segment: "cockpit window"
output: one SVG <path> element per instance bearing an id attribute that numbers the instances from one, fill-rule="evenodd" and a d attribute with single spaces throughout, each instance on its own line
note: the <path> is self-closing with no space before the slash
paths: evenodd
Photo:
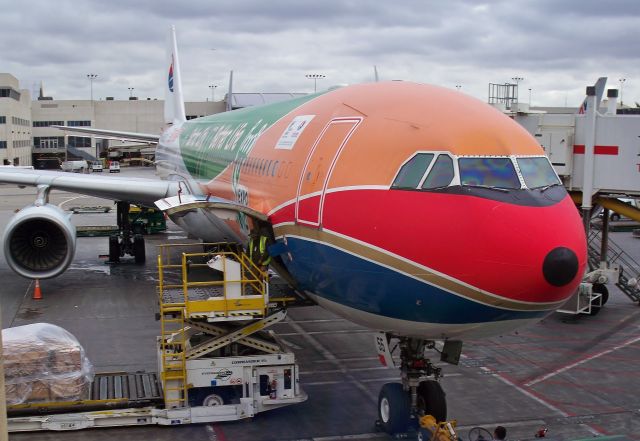
<path id="1" fill-rule="evenodd" d="M 431 170 L 425 180 L 422 186 L 423 189 L 429 189 L 445 187 L 450 184 L 454 176 L 454 170 L 452 158 L 448 155 L 440 154 L 436 160 Z"/>
<path id="2" fill-rule="evenodd" d="M 517 189 L 522 188 L 514 166 L 510 158 L 477 158 L 459 158 L 460 180 L 462 185 L 477 186 L 507 189 Z"/>
<path id="3" fill-rule="evenodd" d="M 425 153 L 419 153 L 403 166 L 397 176 L 392 185 L 392 188 L 405 188 L 416 189 L 433 158 L 435 154 Z"/>
<path id="4" fill-rule="evenodd" d="M 528 188 L 537 188 L 560 184 L 560 182 L 549 161 L 546 157 L 530 157 L 526 158 L 516 158 L 517 162 L 525 182 Z"/>

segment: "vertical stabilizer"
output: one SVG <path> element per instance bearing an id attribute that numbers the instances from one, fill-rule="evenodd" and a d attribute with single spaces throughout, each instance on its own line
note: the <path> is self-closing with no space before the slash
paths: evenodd
<path id="1" fill-rule="evenodd" d="M 171 26 L 170 31 L 167 68 L 167 73 L 165 89 L 165 100 L 164 111 L 165 123 L 169 124 L 180 123 L 186 121 L 184 102 L 181 79 L 175 30 L 175 26 Z"/>
<path id="2" fill-rule="evenodd" d="M 607 77 L 600 77 L 594 85 L 595 89 L 595 106 L 596 110 L 599 108 L 604 92 L 607 80 Z M 585 114 L 587 110 L 588 104 L 587 106 L 588 97 L 584 99 L 584 100 L 577 113 L 580 114 Z"/>
<path id="3" fill-rule="evenodd" d="M 233 99 L 233 70 L 231 70 L 230 73 L 229 80 L 229 84 L 226 103 L 226 111 L 229 111 L 233 109 L 232 105 Z"/>

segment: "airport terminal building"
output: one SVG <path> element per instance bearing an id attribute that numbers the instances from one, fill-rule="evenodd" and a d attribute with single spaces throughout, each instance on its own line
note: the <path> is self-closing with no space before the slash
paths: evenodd
<path id="1" fill-rule="evenodd" d="M 116 100 L 112 97 L 96 100 L 56 100 L 50 97 L 40 96 L 32 102 L 29 90 L 19 88 L 19 80 L 12 75 L 7 73 L 0 73 L 0 165 L 9 165 L 32 166 L 39 168 L 57 168 L 59 163 L 67 158 L 93 160 L 97 158 L 119 157 L 133 151 L 139 152 L 141 146 L 113 139 L 102 139 L 85 136 L 75 136 L 71 133 L 67 134 L 51 126 L 60 125 L 87 127 L 142 133 L 159 134 L 164 124 L 164 101 L 150 98 L 142 100 L 132 96 L 127 100 Z M 214 102 L 185 102 L 187 119 L 200 117 L 224 111 L 226 107 L 225 101 Z"/>

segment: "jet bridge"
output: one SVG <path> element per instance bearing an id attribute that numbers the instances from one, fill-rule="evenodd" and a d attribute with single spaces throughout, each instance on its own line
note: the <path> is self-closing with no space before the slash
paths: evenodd
<path id="1" fill-rule="evenodd" d="M 553 113 L 545 111 L 531 111 L 527 106 L 517 102 L 507 113 L 512 117 L 536 138 L 545 151 L 556 171 L 577 205 L 581 207 L 589 248 L 589 270 L 580 289 L 563 308 L 562 312 L 596 314 L 608 299 L 606 284 L 612 282 L 622 290 L 632 301 L 640 303 L 640 291 L 637 286 L 640 275 L 640 265 L 624 253 L 609 238 L 609 220 L 625 217 L 640 223 L 640 212 L 636 204 L 624 203 L 621 198 L 640 199 L 640 153 L 638 141 L 640 134 L 640 115 L 621 113 L 617 107 L 617 90 L 609 89 L 606 108 L 601 108 L 596 86 L 587 88 L 587 97 L 579 111 L 571 113 Z M 591 231 L 593 214 L 602 207 L 602 223 L 601 232 Z"/>

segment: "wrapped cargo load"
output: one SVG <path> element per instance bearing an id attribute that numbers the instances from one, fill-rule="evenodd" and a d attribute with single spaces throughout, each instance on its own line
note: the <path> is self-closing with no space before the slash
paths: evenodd
<path id="1" fill-rule="evenodd" d="M 89 398 L 90 385 L 94 376 L 93 366 L 85 355 L 83 348 L 72 334 L 60 327 L 45 323 L 37 323 L 2 330 L 6 397 L 8 405 L 27 403 L 85 400 Z"/>

